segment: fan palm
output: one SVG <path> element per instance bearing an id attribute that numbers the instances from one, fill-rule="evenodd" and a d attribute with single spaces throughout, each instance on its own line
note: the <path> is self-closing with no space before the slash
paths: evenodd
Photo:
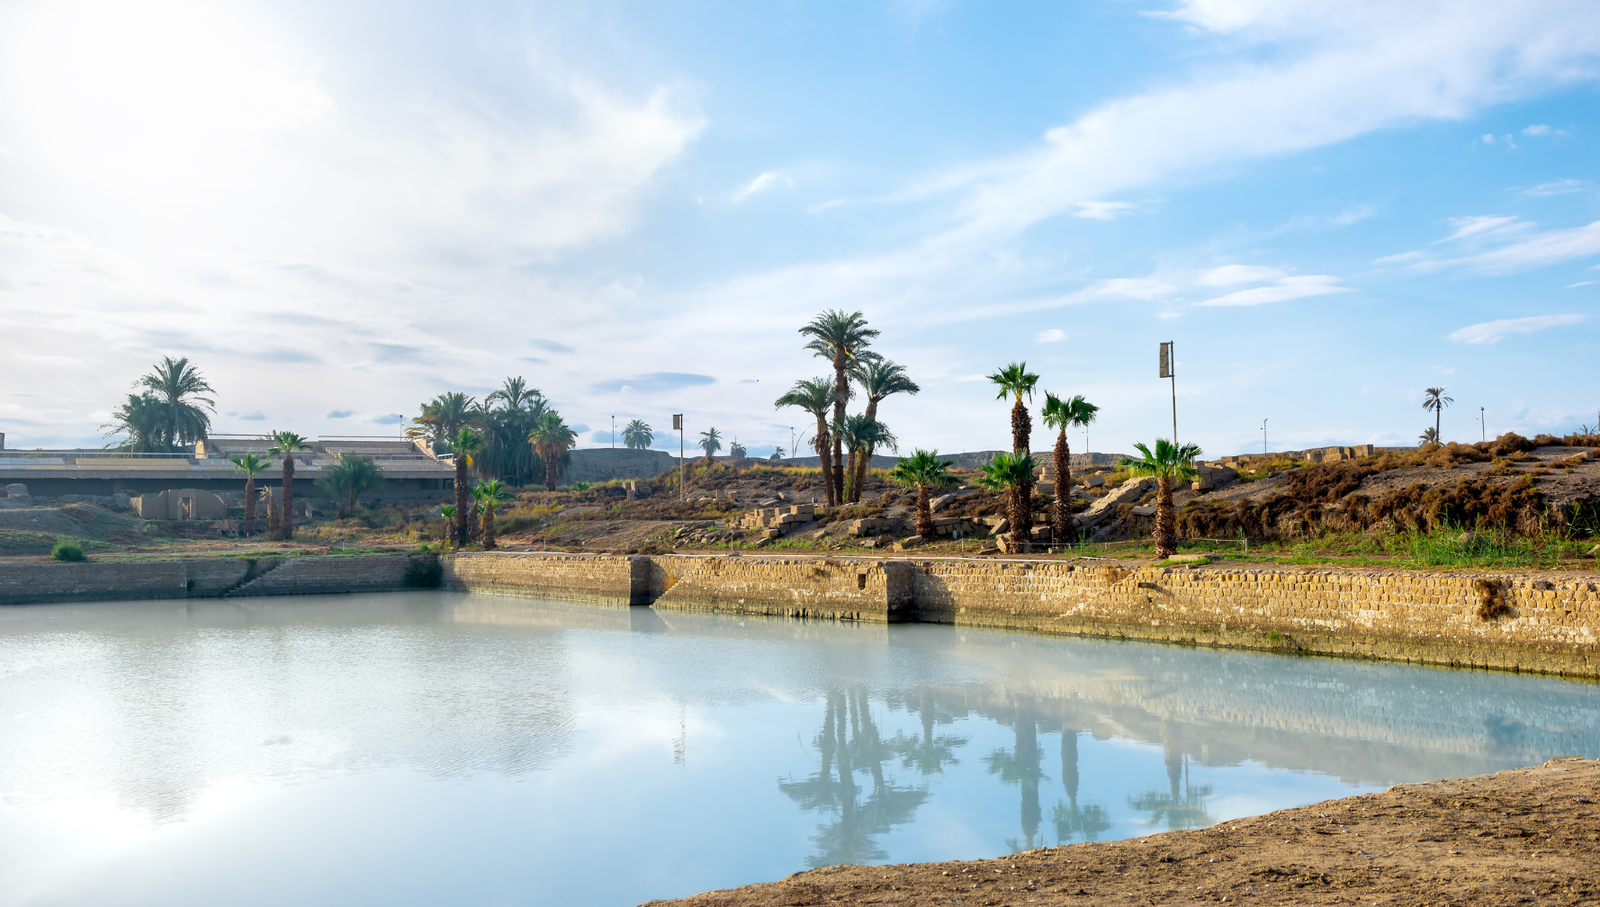
<path id="1" fill-rule="evenodd" d="M 1200 446 L 1192 444 L 1178 445 L 1166 439 L 1157 438 L 1153 451 L 1140 441 L 1133 445 L 1143 458 L 1137 460 L 1124 458 L 1117 465 L 1136 475 L 1153 476 L 1158 478 L 1154 536 L 1156 558 L 1168 558 L 1176 552 L 1176 515 L 1172 496 L 1174 482 L 1191 479 L 1198 475 L 1198 471 L 1193 465 L 1193 461 L 1203 455 Z"/>
<path id="2" fill-rule="evenodd" d="M 229 458 L 237 469 L 246 475 L 244 508 L 243 531 L 246 536 L 254 534 L 254 526 L 257 496 L 255 482 L 255 476 L 266 471 L 271 466 L 270 462 L 259 458 L 251 451 L 243 455 Z"/>
<path id="3" fill-rule="evenodd" d="M 1013 441 L 1013 455 L 1027 457 L 1030 453 L 1031 415 L 1024 399 L 1030 401 L 1040 376 L 1027 371 L 1025 361 L 1010 364 L 987 377 L 999 387 L 998 399 L 1015 398 L 1011 413 Z M 1011 523 L 1015 538 L 1020 531 L 1020 538 L 1025 542 L 1031 537 L 1032 521 L 1032 478 L 1030 475 L 1023 493 L 1023 524 Z"/>
<path id="4" fill-rule="evenodd" d="M 1436 417 L 1436 423 L 1434 431 L 1436 443 L 1440 433 L 1442 409 L 1454 402 L 1446 393 L 1447 387 L 1430 387 L 1425 389 L 1422 407 L 1427 411 L 1432 411 Z"/>
<path id="5" fill-rule="evenodd" d="M 1071 529 L 1070 450 L 1067 438 L 1067 429 L 1086 426 L 1095 420 L 1099 407 L 1088 403 L 1081 394 L 1065 400 L 1045 391 L 1046 401 L 1042 411 L 1042 420 L 1046 426 L 1059 429 L 1054 451 L 1054 505 L 1052 511 L 1052 534 L 1058 540 L 1069 538 Z"/>
<path id="6" fill-rule="evenodd" d="M 747 454 L 747 449 L 736 439 L 729 445 L 729 457 L 736 460 L 745 458 Z"/>
<path id="7" fill-rule="evenodd" d="M 847 487 L 846 501 L 851 503 L 860 502 L 870 453 L 874 447 L 881 446 L 897 450 L 897 440 L 887 427 L 863 414 L 848 415 L 842 424 L 836 424 L 833 429 L 835 437 L 840 438 L 848 452 Z"/>
<path id="8" fill-rule="evenodd" d="M 797 381 L 790 390 L 775 401 L 775 408 L 792 406 L 800 408 L 814 415 L 817 420 L 817 429 L 812 443 L 818 454 L 824 478 L 827 505 L 831 507 L 838 503 L 832 482 L 832 460 L 829 436 L 829 410 L 833 405 L 836 394 L 836 386 L 827 379 L 819 378 Z"/>
<path id="9" fill-rule="evenodd" d="M 545 482 L 547 490 L 555 491 L 556 482 L 568 453 L 576 443 L 577 434 L 564 423 L 558 413 L 550 411 L 544 414 L 530 432 L 528 439 L 535 451 L 543 461 L 545 469 Z"/>
<path id="10" fill-rule="evenodd" d="M 473 493 L 482 509 L 482 546 L 484 550 L 494 550 L 496 546 L 496 509 L 500 503 L 511 499 L 511 495 L 498 479 L 491 479 L 480 483 L 474 488 Z"/>
<path id="11" fill-rule="evenodd" d="M 108 436 L 125 434 L 126 438 L 118 447 L 136 453 L 145 453 L 163 451 L 169 449 L 164 440 L 165 407 L 154 395 L 146 394 L 128 394 L 127 400 L 122 406 L 112 412 L 112 421 L 102 426 Z"/>
<path id="12" fill-rule="evenodd" d="M 916 532 L 924 538 L 932 538 L 934 529 L 930 498 L 930 489 L 954 484 L 949 472 L 954 461 L 939 460 L 937 451 L 915 449 L 911 455 L 901 459 L 890 473 L 890 478 L 898 484 L 916 489 L 917 497 Z"/>
<path id="13" fill-rule="evenodd" d="M 164 355 L 162 362 L 153 366 L 152 372 L 140 378 L 135 387 L 144 387 L 162 406 L 162 441 L 172 447 L 190 445 L 207 436 L 211 421 L 205 410 L 215 411 L 214 399 L 200 395 L 216 392 L 186 357 L 177 359 Z"/>
<path id="14" fill-rule="evenodd" d="M 1031 530 L 1024 528 L 1032 524 L 1027 515 L 1032 502 L 1025 496 L 1029 491 L 1035 465 L 1030 455 L 1002 454 L 996 456 L 984 465 L 976 480 L 980 486 L 991 491 L 1008 493 L 1008 519 L 1010 531 L 1012 553 L 1022 553 L 1028 550 Z"/>
<path id="15" fill-rule="evenodd" d="M 648 449 L 653 442 L 654 435 L 651 427 L 642 420 L 638 419 L 633 419 L 623 427 L 623 438 L 625 447 L 631 449 Z"/>
<path id="16" fill-rule="evenodd" d="M 448 440 L 452 449 L 454 469 L 455 515 L 453 526 L 454 543 L 458 548 L 466 544 L 469 488 L 468 471 L 473 461 L 473 456 L 482 444 L 482 436 L 468 427 L 461 427 Z"/>
<path id="17" fill-rule="evenodd" d="M 846 313 L 841 310 L 827 310 L 799 329 L 799 333 L 810 339 L 803 348 L 831 361 L 834 371 L 833 422 L 842 422 L 845 417 L 845 406 L 851 395 L 847 369 L 869 355 L 867 351 L 872 339 L 881 333 L 868 327 L 862 312 Z M 841 438 L 832 440 L 832 469 L 829 480 L 833 485 L 833 498 L 842 500 L 844 484 Z"/>
<path id="18" fill-rule="evenodd" d="M 337 515 L 342 520 L 356 505 L 357 499 L 361 494 L 384 487 L 386 480 L 383 470 L 369 457 L 354 455 L 340 455 L 334 463 L 324 468 L 316 482 L 317 486 L 326 490 L 337 503 Z"/>
<path id="19" fill-rule="evenodd" d="M 714 453 L 722 448 L 720 432 L 713 427 L 707 431 L 701 433 L 697 446 L 701 447 L 705 452 L 708 466 L 712 463 Z"/>
<path id="20" fill-rule="evenodd" d="M 298 451 L 312 450 L 312 446 L 306 438 L 295 433 L 283 431 L 272 431 L 269 436 L 274 446 L 269 451 L 269 456 L 282 456 L 282 499 L 278 507 L 280 524 L 278 534 L 281 539 L 287 540 L 293 538 L 293 488 L 295 464 L 293 454 Z"/>

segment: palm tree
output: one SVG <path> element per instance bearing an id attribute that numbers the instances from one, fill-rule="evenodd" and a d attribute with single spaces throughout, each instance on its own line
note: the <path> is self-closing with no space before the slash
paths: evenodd
<path id="1" fill-rule="evenodd" d="M 246 536 L 253 535 L 257 495 L 255 484 L 255 476 L 270 468 L 270 462 L 258 458 L 252 451 L 243 455 L 230 458 L 238 470 L 246 474 L 244 509 L 243 531 Z"/>
<path id="2" fill-rule="evenodd" d="M 1064 401 L 1046 390 L 1046 401 L 1042 411 L 1044 425 L 1059 429 L 1054 452 L 1054 467 L 1055 477 L 1052 528 L 1053 537 L 1058 540 L 1069 539 L 1071 531 L 1070 446 L 1066 436 L 1068 428 L 1084 427 L 1094 421 L 1099 407 L 1088 403 L 1081 394 Z"/>
<path id="3" fill-rule="evenodd" d="M 707 464 L 710 465 L 713 461 L 713 454 L 722 448 L 720 432 L 712 426 L 708 431 L 700 433 L 700 441 L 696 444 L 705 451 Z"/>
<path id="4" fill-rule="evenodd" d="M 453 528 L 454 542 L 457 548 L 464 546 L 467 540 L 468 497 L 469 493 L 468 469 L 473 461 L 473 456 L 482 444 L 482 437 L 470 428 L 464 426 L 457 429 L 456 434 L 448 439 L 452 451 L 455 470 L 454 486 L 455 498 L 455 515 Z"/>
<path id="5" fill-rule="evenodd" d="M 891 479 L 901 485 L 915 488 L 917 493 L 917 511 L 916 526 L 917 534 L 926 539 L 933 537 L 934 529 L 930 498 L 930 488 L 946 486 L 953 483 L 949 470 L 954 461 L 939 460 L 937 451 L 915 449 L 911 455 L 901 459 L 890 473 Z"/>
<path id="6" fill-rule="evenodd" d="M 976 483 L 988 490 L 1008 493 L 1008 521 L 1010 525 L 1011 553 L 1025 553 L 1029 548 L 1031 530 L 1020 528 L 1031 524 L 1028 515 L 1031 503 L 1025 496 L 1030 487 L 1035 466 L 1032 456 L 1002 453 L 996 456 L 983 466 Z"/>
<path id="7" fill-rule="evenodd" d="M 269 436 L 273 444 L 268 456 L 282 456 L 282 499 L 278 507 L 280 524 L 278 537 L 285 540 L 292 539 L 294 530 L 293 519 L 293 500 L 294 462 L 293 453 L 297 451 L 312 450 L 312 446 L 306 438 L 295 433 L 283 431 L 272 431 Z"/>
<path id="8" fill-rule="evenodd" d="M 134 386 L 145 388 L 161 405 L 163 412 L 162 441 L 172 447 L 189 445 L 208 436 L 211 421 L 205 410 L 215 411 L 215 404 L 211 398 L 199 395 L 216 392 L 186 358 L 175 359 L 164 355 L 162 362 L 155 365 L 151 373 L 140 378 Z"/>
<path id="9" fill-rule="evenodd" d="M 1017 456 L 1030 456 L 1031 415 L 1024 399 L 1030 400 L 1040 377 L 1027 371 L 1025 362 L 1010 363 L 988 378 L 1000 388 L 997 398 L 1003 400 L 1010 396 L 1014 398 L 1011 416 L 1013 440 L 1013 454 Z M 1031 537 L 1032 523 L 1032 477 L 1028 476 L 1023 492 L 1022 524 L 1012 523 L 1013 538 L 1020 537 L 1025 545 Z"/>
<path id="10" fill-rule="evenodd" d="M 868 327 L 862 312 L 846 313 L 840 310 L 827 310 L 798 331 L 811 340 L 803 348 L 813 351 L 815 355 L 831 360 L 834 370 L 833 422 L 842 422 L 845 417 L 845 406 L 851 395 L 848 373 L 849 367 L 871 354 L 866 353 L 872 339 L 881 333 Z M 834 500 L 843 500 L 844 481 L 841 439 L 835 438 L 832 445 L 832 468 L 830 476 Z"/>
<path id="11" fill-rule="evenodd" d="M 653 442 L 653 429 L 641 419 L 633 419 L 623 428 L 623 438 L 626 449 L 648 449 Z"/>
<path id="12" fill-rule="evenodd" d="M 545 413 L 530 432 L 528 439 L 536 453 L 542 458 L 545 468 L 545 483 L 548 491 L 554 491 L 557 480 L 568 452 L 575 444 L 577 438 L 576 433 L 565 424 L 558 413 L 551 411 Z"/>
<path id="13" fill-rule="evenodd" d="M 481 427 L 484 436 L 482 446 L 473 458 L 474 471 L 482 478 L 498 478 L 513 484 L 530 484 L 543 475 L 543 465 L 526 440 L 531 429 L 549 408 L 549 402 L 537 388 L 529 388 L 522 377 L 508 377 L 499 390 L 488 395 L 483 406 L 477 409 L 474 424 Z"/>
<path id="14" fill-rule="evenodd" d="M 1420 446 L 1439 443 L 1438 430 L 1433 427 L 1427 427 L 1418 437 Z"/>
<path id="15" fill-rule="evenodd" d="M 904 367 L 887 359 L 876 357 L 869 357 L 859 361 L 851 371 L 852 376 L 860 386 L 867 399 L 865 415 L 876 422 L 879 404 L 889 396 L 896 394 L 917 395 L 921 388 L 906 375 Z M 876 453 L 876 446 L 868 450 L 867 459 Z"/>
<path id="16" fill-rule="evenodd" d="M 1172 497 L 1174 481 L 1190 480 L 1199 474 L 1192 462 L 1203 454 L 1198 445 L 1190 444 L 1179 446 L 1166 439 L 1157 438 L 1153 451 L 1140 441 L 1133 445 L 1143 458 L 1138 460 L 1123 458 L 1118 465 L 1136 475 L 1155 476 L 1158 481 L 1154 536 L 1156 558 L 1168 558 L 1176 552 L 1176 516 Z"/>
<path id="17" fill-rule="evenodd" d="M 814 415 L 817 420 L 817 429 L 812 444 L 818 453 L 824 479 L 827 506 L 831 507 L 839 503 L 832 482 L 832 461 L 829 440 L 829 408 L 833 405 L 837 387 L 827 379 L 819 378 L 797 381 L 789 392 L 775 400 L 775 408 L 790 406 L 798 407 Z"/>
<path id="18" fill-rule="evenodd" d="M 165 420 L 165 407 L 153 394 L 129 394 L 126 402 L 112 413 L 112 421 L 102 426 L 107 436 L 125 435 L 126 439 L 117 447 L 136 453 L 146 453 L 166 450 L 167 446 L 163 439 Z"/>
<path id="19" fill-rule="evenodd" d="M 490 407 L 497 402 L 501 403 L 504 409 L 512 411 L 542 409 L 547 408 L 547 400 L 539 389 L 528 387 L 524 379 L 519 376 L 504 379 L 502 387 L 486 396 L 484 403 Z"/>
<path id="20" fill-rule="evenodd" d="M 1446 393 L 1447 387 L 1430 387 L 1425 390 L 1422 406 L 1425 410 L 1434 412 L 1436 417 L 1436 424 L 1434 428 L 1434 443 L 1437 443 L 1441 428 L 1442 409 L 1454 402 Z"/>
<path id="21" fill-rule="evenodd" d="M 475 398 L 460 392 L 451 392 L 440 395 L 421 406 L 421 414 L 412 421 L 405 431 L 406 437 L 416 439 L 428 438 L 435 443 L 446 442 L 462 428 L 478 424 L 481 420 L 481 410 Z"/>
<path id="22" fill-rule="evenodd" d="M 786 452 L 783 446 L 779 445 L 774 448 L 773 459 L 782 460 Z"/>
<path id="23" fill-rule="evenodd" d="M 848 453 L 848 468 L 846 472 L 848 481 L 846 501 L 851 503 L 860 502 L 867 468 L 867 454 L 873 447 L 881 445 L 890 449 L 897 449 L 897 440 L 885 425 L 869 418 L 864 414 L 848 415 L 842 424 L 836 424 L 833 429 L 834 437 L 841 438 Z"/>
<path id="24" fill-rule="evenodd" d="M 511 495 L 499 480 L 491 479 L 477 484 L 473 492 L 483 511 L 482 522 L 482 546 L 484 550 L 494 550 L 496 546 L 496 532 L 495 519 L 496 509 L 500 502 L 511 500 Z"/>
<path id="25" fill-rule="evenodd" d="M 322 470 L 322 474 L 316 481 L 317 486 L 323 488 L 337 503 L 337 517 L 342 519 L 355 508 L 358 497 L 365 492 L 381 488 L 387 483 L 383 470 L 369 457 L 357 455 L 340 455 L 335 462 Z"/>
<path id="26" fill-rule="evenodd" d="M 729 457 L 736 460 L 743 459 L 747 456 L 747 449 L 736 439 L 729 445 Z"/>

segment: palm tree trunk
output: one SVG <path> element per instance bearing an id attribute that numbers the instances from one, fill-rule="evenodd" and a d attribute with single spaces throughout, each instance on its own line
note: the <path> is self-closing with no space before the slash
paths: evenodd
<path id="1" fill-rule="evenodd" d="M 1014 539 L 1018 539 L 1025 547 L 1031 538 L 1032 522 L 1032 500 L 1033 478 L 1030 474 L 1020 489 L 1015 492 L 1019 502 L 1021 520 L 1011 517 L 1011 529 Z M 1014 447 L 1013 454 L 1020 457 L 1029 455 L 1031 428 L 1031 418 L 1022 397 L 1018 395 L 1012 409 L 1011 417 Z"/>
<path id="2" fill-rule="evenodd" d="M 547 458 L 545 462 L 545 482 L 547 491 L 553 492 L 556 488 L 557 474 L 557 464 L 555 458 Z"/>
<path id="3" fill-rule="evenodd" d="M 846 480 L 846 492 L 845 499 L 847 503 L 855 503 L 860 501 L 860 489 L 857 480 L 858 467 L 861 455 L 861 448 L 856 448 L 849 451 L 848 459 L 845 472 Z"/>
<path id="4" fill-rule="evenodd" d="M 273 495 L 269 488 L 267 492 L 268 526 L 269 536 L 276 538 L 281 535 L 281 517 L 278 505 L 278 496 Z"/>
<path id="5" fill-rule="evenodd" d="M 836 424 L 843 424 L 849 389 L 848 379 L 846 373 L 847 361 L 843 350 L 839 350 L 834 356 L 834 365 L 836 376 L 835 386 L 834 419 Z M 835 500 L 843 502 L 844 498 L 844 466 L 842 446 L 842 439 L 835 434 L 832 447 L 833 461 L 832 481 L 835 487 Z"/>
<path id="6" fill-rule="evenodd" d="M 1172 494 L 1172 479 L 1167 476 L 1159 476 L 1158 481 L 1154 536 L 1156 558 L 1167 558 L 1176 552 L 1175 511 Z"/>
<path id="7" fill-rule="evenodd" d="M 482 546 L 484 550 L 494 550 L 496 545 L 495 508 L 492 503 L 485 505 L 483 520 L 483 539 Z"/>
<path id="8" fill-rule="evenodd" d="M 832 463 L 830 454 L 829 435 L 825 413 L 819 413 L 817 433 L 814 442 L 819 455 L 819 461 L 825 486 L 825 498 L 828 508 L 836 505 L 838 501 L 834 491 Z"/>
<path id="9" fill-rule="evenodd" d="M 455 515 L 453 521 L 453 533 L 455 537 L 455 545 L 458 549 L 466 544 L 466 526 L 468 487 L 466 454 L 458 450 L 454 454 L 455 476 L 454 482 L 455 502 Z"/>
<path id="10" fill-rule="evenodd" d="M 865 482 L 870 470 L 870 461 L 874 453 L 874 448 L 870 446 L 862 450 L 858 459 L 854 479 L 854 502 L 860 502 L 864 493 Z"/>
<path id="11" fill-rule="evenodd" d="M 293 496 L 294 462 L 292 455 L 286 452 L 282 467 L 282 502 L 280 508 L 280 538 L 287 540 L 292 539 L 294 534 L 293 511 Z"/>
<path id="12" fill-rule="evenodd" d="M 1442 423 L 1442 406 L 1435 406 L 1436 420 L 1436 427 L 1435 438 L 1436 442 L 1441 443 L 1443 442 L 1439 439 L 1440 430 Z"/>
<path id="13" fill-rule="evenodd" d="M 917 518 L 916 525 L 917 533 L 925 539 L 930 539 L 934 534 L 934 529 L 929 489 L 927 485 L 918 484 L 917 489 Z"/>
<path id="14" fill-rule="evenodd" d="M 481 533 L 481 511 L 479 501 L 475 499 L 472 504 L 471 511 L 467 526 L 467 541 L 472 541 L 477 540 Z"/>
<path id="15" fill-rule="evenodd" d="M 1026 497 L 1029 490 L 1028 485 L 1024 483 L 1012 486 L 1009 493 L 1008 510 L 1012 553 L 1024 553 L 1028 551 L 1031 539 L 1030 503 Z"/>
<path id="16" fill-rule="evenodd" d="M 351 513 L 356 508 L 356 491 L 354 487 L 352 487 L 349 492 L 348 497 L 348 509 Z"/>
<path id="17" fill-rule="evenodd" d="M 1055 474 L 1052 531 L 1056 542 L 1070 541 L 1072 534 L 1070 475 L 1070 449 L 1064 426 L 1059 433 L 1054 452 L 1054 470 Z"/>
<path id="18" fill-rule="evenodd" d="M 247 477 L 245 493 L 243 528 L 245 537 L 253 534 L 256 508 L 256 490 L 253 475 Z"/>

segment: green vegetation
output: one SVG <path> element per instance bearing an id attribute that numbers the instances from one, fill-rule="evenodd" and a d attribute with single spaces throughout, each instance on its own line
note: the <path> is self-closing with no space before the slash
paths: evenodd
<path id="1" fill-rule="evenodd" d="M 648 449 L 653 442 L 654 434 L 651 426 L 639 419 L 633 419 L 623 427 L 623 438 L 625 447 L 629 449 Z"/>
<path id="2" fill-rule="evenodd" d="M 835 495 L 832 479 L 832 452 L 829 439 L 829 410 L 835 402 L 836 390 L 825 377 L 796 381 L 791 390 L 775 400 L 775 408 L 797 407 L 813 415 L 818 421 L 813 443 L 819 457 L 822 473 L 829 478 L 825 481 L 827 506 L 834 506 L 840 501 Z"/>
<path id="3" fill-rule="evenodd" d="M 473 462 L 473 455 L 481 445 L 483 437 L 464 424 L 448 439 L 453 452 L 455 475 L 453 484 L 455 501 L 453 521 L 452 539 L 457 548 L 464 546 L 468 539 L 469 490 L 468 471 Z"/>
<path id="4" fill-rule="evenodd" d="M 844 500 L 848 503 L 859 503 L 868 465 L 868 458 L 872 449 L 880 445 L 897 451 L 897 440 L 885 425 L 862 413 L 847 415 L 842 423 L 837 423 L 831 428 L 834 438 L 841 440 L 848 453 L 848 467 L 846 471 L 846 492 Z"/>
<path id="5" fill-rule="evenodd" d="M 270 456 L 282 456 L 282 500 L 277 509 L 279 511 L 277 531 L 278 537 L 283 540 L 291 540 L 294 532 L 293 513 L 294 452 L 312 449 L 308 439 L 295 433 L 283 431 L 274 431 L 269 434 L 274 446 L 269 450 Z"/>
<path id="6" fill-rule="evenodd" d="M 1169 557 L 1177 551 L 1176 516 L 1172 495 L 1172 482 L 1190 479 L 1199 474 L 1192 462 L 1203 454 L 1198 445 L 1188 444 L 1180 446 L 1171 441 L 1157 438 L 1153 451 L 1141 442 L 1136 442 L 1134 447 L 1143 457 L 1138 460 L 1124 459 L 1118 463 L 1135 475 L 1156 476 L 1158 484 L 1154 534 L 1155 556 L 1159 558 Z"/>
<path id="7" fill-rule="evenodd" d="M 254 534 L 255 515 L 257 500 L 255 477 L 271 467 L 270 461 L 258 458 L 254 452 L 229 458 L 237 469 L 246 474 L 243 527 L 243 535 L 249 536 Z"/>
<path id="8" fill-rule="evenodd" d="M 139 453 L 177 451 L 206 437 L 211 426 L 208 411 L 215 412 L 214 400 L 202 395 L 216 392 L 187 358 L 174 359 L 165 355 L 161 362 L 154 365 L 151 372 L 139 378 L 135 385 L 139 392 L 128 396 L 125 402 L 112 412 L 112 420 L 103 427 L 108 436 L 123 436 L 118 449 Z"/>
<path id="9" fill-rule="evenodd" d="M 512 499 L 512 496 L 498 479 L 492 479 L 479 483 L 472 491 L 482 510 L 482 546 L 484 550 L 494 550 L 496 546 L 496 509 L 501 503 Z"/>
<path id="10" fill-rule="evenodd" d="M 51 550 L 51 556 L 54 560 L 68 562 L 81 562 L 87 560 L 82 546 L 78 541 L 64 540 L 57 543 Z"/>
<path id="11" fill-rule="evenodd" d="M 1007 519 L 1010 525 L 1009 529 L 1012 553 L 1027 552 L 1031 537 L 1027 491 L 1031 484 L 1035 465 L 1032 456 L 1001 453 L 985 464 L 976 480 L 979 486 L 990 491 L 1008 493 Z"/>
<path id="12" fill-rule="evenodd" d="M 1431 440 L 1432 443 L 1437 443 L 1440 437 L 1442 410 L 1453 403 L 1453 399 L 1446 394 L 1447 387 L 1430 387 L 1425 390 L 1422 408 L 1435 414 L 1436 420 Z"/>
<path id="13" fill-rule="evenodd" d="M 799 329 L 799 334 L 809 339 L 804 348 L 813 352 L 818 357 L 830 360 L 834 371 L 833 416 L 831 420 L 819 420 L 818 445 L 827 443 L 827 425 L 844 423 L 846 405 L 851 395 L 848 370 L 872 355 L 868 349 L 873 338 L 879 336 L 880 332 L 867 326 L 867 321 L 861 312 L 846 313 L 841 310 L 827 310 Z M 832 437 L 831 442 L 830 492 L 829 497 L 830 506 L 844 500 L 844 487 L 842 438 Z"/>
<path id="14" fill-rule="evenodd" d="M 387 483 L 383 470 L 368 456 L 341 454 L 333 464 L 324 468 L 315 484 L 327 492 L 337 503 L 337 517 L 343 520 L 356 505 L 357 498 L 362 494 L 383 488 Z"/>
<path id="15" fill-rule="evenodd" d="M 900 460 L 890 474 L 893 482 L 916 489 L 916 532 L 924 538 L 933 538 L 934 528 L 930 499 L 930 489 L 952 484 L 953 480 L 949 472 L 952 462 L 939 460 L 937 452 L 917 449 L 911 455 Z"/>
<path id="16" fill-rule="evenodd" d="M 705 451 L 707 465 L 711 463 L 714 453 L 722 448 L 721 439 L 721 434 L 715 427 L 711 427 L 708 431 L 702 432 L 697 445 Z"/>
<path id="17" fill-rule="evenodd" d="M 554 491 L 559 476 L 569 461 L 568 453 L 575 446 L 577 438 L 576 433 L 564 423 L 558 412 L 550 411 L 543 414 L 527 435 L 533 449 L 543 462 L 545 470 L 544 478 L 547 491 Z"/>
<path id="18" fill-rule="evenodd" d="M 1081 394 L 1065 400 L 1045 391 L 1046 401 L 1041 413 L 1045 426 L 1058 429 L 1058 436 L 1053 453 L 1055 482 L 1052 512 L 1052 538 L 1063 540 L 1072 537 L 1070 450 L 1067 434 L 1067 429 L 1085 427 L 1095 420 L 1099 407 L 1088 403 Z"/>
<path id="19" fill-rule="evenodd" d="M 1028 371 L 1025 362 L 1010 363 L 987 378 L 999 388 L 996 400 L 1004 400 L 1010 397 L 1014 399 L 1011 414 L 1011 424 L 1013 440 L 1013 456 L 1027 459 L 1030 465 L 1030 474 L 1019 484 L 1011 486 L 1010 529 L 1017 551 L 1027 551 L 1032 531 L 1032 515 L 1031 498 L 1032 484 L 1030 447 L 1031 431 L 1031 417 L 1026 401 L 1031 400 L 1040 377 Z"/>

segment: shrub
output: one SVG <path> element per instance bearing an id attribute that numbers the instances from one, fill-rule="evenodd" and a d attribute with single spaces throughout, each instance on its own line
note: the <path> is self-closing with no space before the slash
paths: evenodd
<path id="1" fill-rule="evenodd" d="M 421 588 L 438 588 L 442 582 L 442 568 L 436 555 L 429 553 L 410 556 L 404 577 L 405 585 Z"/>
<path id="2" fill-rule="evenodd" d="M 82 547 L 79 542 L 64 540 L 57 543 L 51 551 L 51 557 L 57 561 L 78 562 L 86 561 L 86 557 Z"/>

